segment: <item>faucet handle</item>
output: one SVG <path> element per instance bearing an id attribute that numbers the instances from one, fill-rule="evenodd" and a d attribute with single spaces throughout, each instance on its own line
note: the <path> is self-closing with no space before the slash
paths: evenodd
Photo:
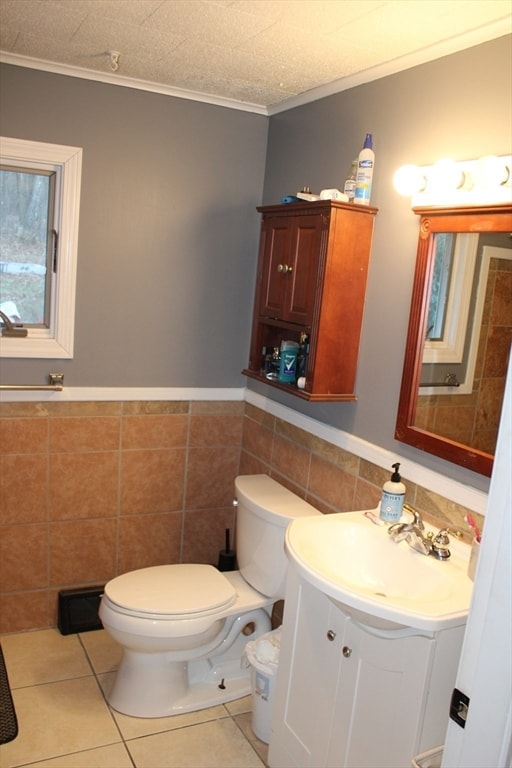
<path id="1" fill-rule="evenodd" d="M 439 530 L 437 534 L 429 533 L 427 538 L 431 538 L 432 544 L 432 553 L 440 559 L 448 559 L 451 554 L 448 545 L 450 543 L 449 534 L 457 538 L 461 538 L 462 534 L 461 530 L 451 529 L 446 527 Z"/>
<path id="2" fill-rule="evenodd" d="M 419 530 L 423 531 L 425 527 L 420 513 L 409 504 L 405 503 L 403 507 L 404 510 L 413 515 L 413 525 L 418 526 Z"/>
<path id="3" fill-rule="evenodd" d="M 449 535 L 458 538 L 462 537 L 462 531 L 446 527 L 441 529 L 434 537 L 434 541 L 439 539 L 439 541 L 443 540 L 443 543 L 449 543 Z"/>

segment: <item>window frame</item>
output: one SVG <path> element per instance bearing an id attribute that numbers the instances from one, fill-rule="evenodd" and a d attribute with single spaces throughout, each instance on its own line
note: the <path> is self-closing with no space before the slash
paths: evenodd
<path id="1" fill-rule="evenodd" d="M 74 347 L 75 306 L 82 155 L 82 148 L 4 137 L 0 137 L 0 163 L 4 165 L 29 169 L 56 172 L 56 182 L 54 206 L 54 221 L 58 236 L 57 270 L 52 288 L 49 329 L 27 325 L 28 335 L 23 338 L 0 337 L 0 357 L 27 358 L 69 359 L 73 357 Z"/>

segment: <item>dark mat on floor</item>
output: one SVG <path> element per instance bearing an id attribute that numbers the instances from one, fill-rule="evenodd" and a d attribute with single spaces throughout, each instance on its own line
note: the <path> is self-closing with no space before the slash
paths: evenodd
<path id="1" fill-rule="evenodd" d="M 0 744 L 4 744 L 15 739 L 18 733 L 18 727 L 16 715 L 9 685 L 8 677 L 2 650 L 0 645 Z"/>

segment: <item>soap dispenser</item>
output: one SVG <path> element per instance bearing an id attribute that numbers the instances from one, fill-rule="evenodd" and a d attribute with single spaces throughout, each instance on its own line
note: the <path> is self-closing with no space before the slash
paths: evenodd
<path id="1" fill-rule="evenodd" d="M 404 484 L 401 481 L 401 476 L 398 471 L 400 466 L 398 462 L 392 465 L 394 471 L 389 481 L 384 483 L 380 507 L 380 519 L 387 522 L 395 522 L 399 521 L 402 515 L 406 489 Z"/>

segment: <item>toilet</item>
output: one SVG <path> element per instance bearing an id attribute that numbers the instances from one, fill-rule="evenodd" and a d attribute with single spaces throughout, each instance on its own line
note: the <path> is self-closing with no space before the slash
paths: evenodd
<path id="1" fill-rule="evenodd" d="M 239 698 L 251 692 L 250 671 L 243 662 L 245 644 L 270 629 L 273 603 L 284 598 L 287 567 L 287 559 L 284 547 L 285 531 L 292 519 L 322 513 L 266 475 L 240 475 L 235 481 L 237 571 L 223 572 L 208 564 L 174 564 L 149 567 L 120 575 L 106 584 L 100 605 L 99 614 L 104 628 L 123 648 L 123 655 L 108 701 L 115 710 L 134 717 L 155 718 L 197 710 Z"/>

